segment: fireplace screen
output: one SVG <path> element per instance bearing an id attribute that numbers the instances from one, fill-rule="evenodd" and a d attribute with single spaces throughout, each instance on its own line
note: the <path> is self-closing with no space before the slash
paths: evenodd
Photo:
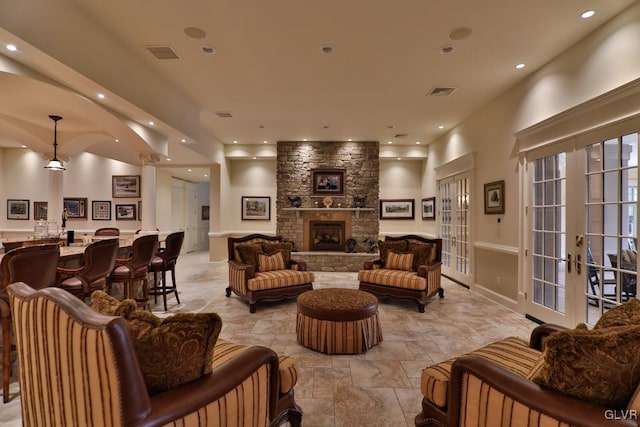
<path id="1" fill-rule="evenodd" d="M 310 251 L 345 251 L 345 225 L 344 221 L 310 221 L 309 225 L 310 237 L 309 241 L 310 243 L 309 247 Z"/>

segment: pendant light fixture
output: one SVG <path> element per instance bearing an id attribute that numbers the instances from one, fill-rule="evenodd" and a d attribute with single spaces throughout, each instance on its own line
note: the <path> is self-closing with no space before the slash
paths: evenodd
<path id="1" fill-rule="evenodd" d="M 62 162 L 57 159 L 57 122 L 63 118 L 61 116 L 53 115 L 49 115 L 49 118 L 54 121 L 54 143 L 53 141 L 54 151 L 53 158 L 49 162 L 44 168 L 52 170 L 57 170 L 61 171 L 66 170 Z"/>

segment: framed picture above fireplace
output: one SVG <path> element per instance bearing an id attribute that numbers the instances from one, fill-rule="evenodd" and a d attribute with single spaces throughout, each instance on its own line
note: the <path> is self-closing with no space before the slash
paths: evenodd
<path id="1" fill-rule="evenodd" d="M 344 178 L 345 170 L 341 169 L 314 169 L 311 171 L 312 185 L 312 195 L 344 195 Z"/>
<path id="2" fill-rule="evenodd" d="M 270 197 L 267 196 L 263 197 L 258 197 L 242 196 L 242 220 L 270 220 Z"/>
<path id="3" fill-rule="evenodd" d="M 400 199 L 384 200 L 380 199 L 380 219 L 414 219 L 414 207 L 415 203 L 414 199 Z"/>

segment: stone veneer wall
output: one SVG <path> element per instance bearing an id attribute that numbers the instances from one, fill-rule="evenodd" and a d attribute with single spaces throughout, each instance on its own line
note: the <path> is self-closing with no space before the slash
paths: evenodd
<path id="1" fill-rule="evenodd" d="M 358 218 L 351 212 L 351 230 L 346 230 L 346 238 L 353 238 L 357 241 L 356 252 L 366 252 L 365 237 L 377 241 L 379 232 L 379 142 L 277 142 L 277 172 L 276 233 L 293 242 L 300 251 L 303 247 L 303 236 L 304 212 L 297 216 L 296 212 L 282 210 L 291 206 L 287 196 L 300 196 L 302 200 L 302 207 L 313 207 L 316 200 L 321 207 L 323 196 L 312 196 L 311 170 L 316 169 L 344 169 L 344 196 L 333 196 L 334 208 L 340 203 L 343 208 L 353 207 L 354 197 L 366 196 L 366 207 L 375 210 L 359 212 Z"/>

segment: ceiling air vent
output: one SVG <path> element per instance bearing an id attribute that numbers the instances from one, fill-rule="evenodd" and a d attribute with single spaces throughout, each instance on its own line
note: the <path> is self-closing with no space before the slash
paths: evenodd
<path id="1" fill-rule="evenodd" d="M 162 60 L 169 59 L 179 59 L 179 57 L 173 49 L 169 46 L 145 46 L 148 51 L 158 59 Z"/>
<path id="2" fill-rule="evenodd" d="M 399 133 L 394 135 L 394 138 L 405 138 L 409 136 L 409 134 L 407 133 Z"/>
<path id="3" fill-rule="evenodd" d="M 233 117 L 231 113 L 229 112 L 216 112 L 216 114 L 218 117 L 225 118 L 231 118 Z"/>
<path id="4" fill-rule="evenodd" d="M 456 87 L 435 87 L 429 92 L 428 96 L 449 96 L 453 94 L 453 92 L 458 88 Z"/>

